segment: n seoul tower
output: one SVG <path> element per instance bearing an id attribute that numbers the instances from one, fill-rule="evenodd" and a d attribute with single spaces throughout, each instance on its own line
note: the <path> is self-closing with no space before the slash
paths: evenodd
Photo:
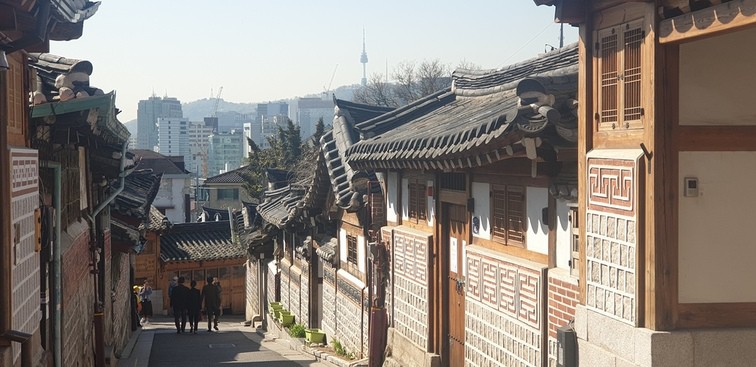
<path id="1" fill-rule="evenodd" d="M 365 31 L 363 27 L 363 48 L 362 53 L 360 59 L 360 61 L 363 65 L 363 76 L 361 80 L 361 85 L 366 87 L 367 83 L 366 70 L 366 65 L 368 61 L 368 57 L 366 52 L 365 43 Z"/>

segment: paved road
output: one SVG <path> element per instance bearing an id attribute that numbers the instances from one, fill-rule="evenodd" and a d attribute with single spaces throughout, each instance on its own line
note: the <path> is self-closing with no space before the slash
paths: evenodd
<path id="1" fill-rule="evenodd" d="M 197 334 L 177 334 L 171 318 L 159 318 L 144 327 L 136 342 L 134 349 L 130 357 L 118 364 L 124 366 L 170 367 L 179 366 L 215 366 L 224 365 L 286 367 L 333 367 L 330 363 L 317 362 L 313 356 L 290 349 L 286 341 L 279 340 L 275 341 L 266 340 L 252 328 L 243 326 L 240 319 L 227 319 L 221 322 L 219 332 L 207 332 L 206 325 L 201 325 Z"/>

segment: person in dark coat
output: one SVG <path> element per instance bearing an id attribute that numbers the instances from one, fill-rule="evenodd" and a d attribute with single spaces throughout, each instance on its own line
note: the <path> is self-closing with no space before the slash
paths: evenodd
<path id="1" fill-rule="evenodd" d="M 184 332 L 187 321 L 187 312 L 189 289 L 184 285 L 185 279 L 183 276 L 178 278 L 178 285 L 173 289 L 172 293 L 171 302 L 173 309 L 175 325 L 177 329 L 177 334 Z"/>
<path id="2" fill-rule="evenodd" d="M 197 283 L 195 279 L 190 282 L 191 287 L 188 291 L 187 304 L 187 308 L 189 319 L 191 332 L 196 334 L 198 328 L 198 324 L 200 317 L 200 311 L 202 307 L 202 298 L 200 290 L 196 288 Z"/>
<path id="3" fill-rule="evenodd" d="M 218 320 L 220 304 L 220 297 L 217 286 L 213 284 L 213 277 L 207 277 L 207 283 L 202 290 L 202 298 L 208 321 L 208 332 L 212 332 L 213 322 L 214 324 L 214 329 L 218 331 Z"/>

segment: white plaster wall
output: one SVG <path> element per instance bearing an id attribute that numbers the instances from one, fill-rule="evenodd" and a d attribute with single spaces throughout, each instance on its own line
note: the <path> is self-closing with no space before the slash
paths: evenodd
<path id="1" fill-rule="evenodd" d="M 427 196 L 428 191 L 427 188 L 425 193 L 427 209 L 426 211 L 427 215 L 427 224 L 430 228 L 434 225 L 435 215 L 435 200 L 433 196 Z M 426 183 L 426 187 L 430 189 L 430 192 L 434 192 L 434 181 L 428 180 Z"/>
<path id="2" fill-rule="evenodd" d="M 756 173 L 756 152 L 680 152 L 679 157 L 679 176 L 680 180 L 679 209 L 679 302 L 687 303 L 756 302 L 756 288 L 753 283 L 756 278 L 756 239 L 753 235 Z M 683 181 L 685 177 L 698 177 L 699 197 L 683 197 Z"/>
<path id="3" fill-rule="evenodd" d="M 185 223 L 184 210 L 184 206 L 183 193 L 185 185 L 185 180 L 182 178 L 172 178 L 171 181 L 172 190 L 171 190 L 173 209 L 166 210 L 166 217 L 173 223 Z"/>
<path id="4" fill-rule="evenodd" d="M 490 184 L 484 183 L 472 182 L 472 195 L 474 199 L 474 205 L 473 218 L 477 217 L 480 222 L 479 231 L 477 234 L 473 232 L 473 237 L 483 238 L 489 240 L 491 239 L 490 208 L 491 207 L 490 200 L 490 190 L 491 192 Z M 472 231 L 472 222 L 471 224 L 471 233 Z"/>
<path id="5" fill-rule="evenodd" d="M 528 218 L 527 223 L 526 247 L 528 250 L 544 254 L 548 254 L 548 227 L 542 223 L 541 219 L 542 213 L 542 209 L 548 207 L 548 188 L 526 187 L 526 198 L 527 202 L 526 213 Z"/>
<path id="6" fill-rule="evenodd" d="M 409 191 L 408 187 L 409 183 L 408 179 L 401 179 L 401 193 L 402 197 L 401 204 L 402 220 L 408 220 L 409 218 L 408 207 Z"/>
<path id="7" fill-rule="evenodd" d="M 357 236 L 357 244 L 358 270 L 363 273 L 367 272 L 366 271 L 366 245 L 364 236 Z"/>
<path id="8" fill-rule="evenodd" d="M 558 268 L 570 269 L 569 262 L 571 258 L 571 232 L 569 220 L 569 209 L 568 205 L 570 202 L 563 200 L 556 200 L 556 207 L 557 220 L 556 225 L 556 264 Z"/>
<path id="9" fill-rule="evenodd" d="M 386 189 L 387 193 L 386 198 L 387 201 L 386 206 L 387 210 L 386 213 L 388 222 L 398 222 L 398 197 L 397 193 L 398 189 L 398 174 L 395 172 L 389 172 L 387 176 Z"/>
<path id="10" fill-rule="evenodd" d="M 680 125 L 756 125 L 756 110 L 752 108 L 756 75 L 753 71 L 753 65 L 756 65 L 756 49 L 753 45 L 756 38 L 756 28 L 750 29 L 681 44 L 680 49 Z"/>
<path id="11" fill-rule="evenodd" d="M 339 244 L 340 260 L 346 263 L 348 255 L 347 237 L 347 233 L 345 229 L 340 229 L 339 234 Z"/>

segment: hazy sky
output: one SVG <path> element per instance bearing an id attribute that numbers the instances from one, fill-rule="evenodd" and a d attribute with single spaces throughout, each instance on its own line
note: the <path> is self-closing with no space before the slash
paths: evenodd
<path id="1" fill-rule="evenodd" d="M 332 87 L 359 83 L 362 76 L 361 54 L 363 26 L 366 33 L 366 49 L 369 59 L 367 74 L 391 72 L 398 62 L 437 59 L 453 68 L 464 60 L 484 68 L 498 68 L 542 54 L 547 44 L 558 46 L 559 26 L 553 22 L 554 7 L 535 6 L 531 0 L 409 1 L 384 0 L 380 1 L 197 0 L 103 0 L 97 13 L 84 23 L 84 34 L 80 39 L 66 42 L 51 42 L 51 53 L 75 59 L 85 59 L 93 62 L 92 86 L 117 93 L 116 105 L 123 111 L 118 118 L 123 122 L 136 118 L 137 102 L 152 95 L 167 95 L 188 102 L 209 97 L 223 85 L 222 99 L 233 102 L 263 102 L 323 92 L 334 74 Z M 565 45 L 577 42 L 577 29 L 565 25 Z"/>

